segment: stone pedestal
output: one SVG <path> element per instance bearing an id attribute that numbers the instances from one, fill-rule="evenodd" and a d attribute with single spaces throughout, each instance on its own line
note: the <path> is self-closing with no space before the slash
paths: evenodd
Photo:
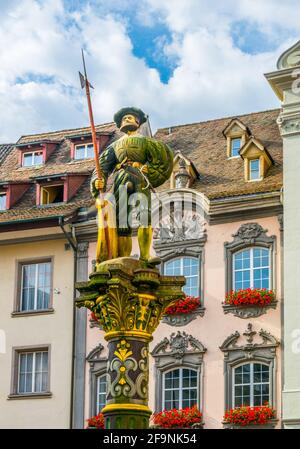
<path id="1" fill-rule="evenodd" d="M 135 429 L 148 428 L 151 411 L 148 407 L 149 355 L 149 343 L 152 339 L 152 335 L 159 323 L 165 309 L 184 296 L 182 290 L 185 280 L 183 276 L 162 276 L 157 269 L 144 268 L 139 260 L 131 258 L 119 258 L 102 263 L 95 273 L 90 274 L 90 282 L 79 282 L 76 286 L 81 295 L 76 301 L 77 307 L 86 307 L 94 313 L 100 326 L 105 332 L 105 338 L 108 343 L 109 354 L 108 359 L 108 384 L 107 403 L 102 411 L 105 419 L 105 428 L 109 429 L 128 428 Z"/>

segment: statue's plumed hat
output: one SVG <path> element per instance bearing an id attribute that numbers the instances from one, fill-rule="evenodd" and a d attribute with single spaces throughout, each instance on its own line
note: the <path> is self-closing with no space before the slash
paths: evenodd
<path id="1" fill-rule="evenodd" d="M 138 120 L 140 125 L 146 122 L 147 118 L 146 114 L 140 109 L 139 108 L 131 107 L 124 107 L 115 113 L 114 117 L 114 121 L 116 124 L 118 128 L 120 128 L 122 120 L 123 117 L 130 114 L 136 116 Z"/>

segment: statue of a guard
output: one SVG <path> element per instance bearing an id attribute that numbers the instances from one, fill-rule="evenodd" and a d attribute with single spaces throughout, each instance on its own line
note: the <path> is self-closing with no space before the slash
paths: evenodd
<path id="1" fill-rule="evenodd" d="M 147 121 L 147 117 L 142 110 L 132 107 L 127 107 L 119 110 L 114 116 L 114 120 L 118 128 L 125 133 L 122 137 L 110 144 L 100 156 L 99 160 L 101 171 L 101 178 L 98 178 L 94 171 L 91 183 L 91 193 L 95 197 L 98 210 L 98 240 L 96 260 L 96 265 L 110 258 L 130 257 L 132 249 L 132 230 L 130 219 L 133 201 L 129 201 L 133 194 L 143 194 L 147 201 L 147 208 L 141 209 L 145 219 L 140 218 L 140 224 L 138 228 L 138 240 L 140 251 L 140 260 L 149 266 L 159 263 L 159 259 L 150 257 L 150 250 L 152 238 L 151 215 L 151 189 L 160 186 L 170 177 L 173 166 L 173 153 L 167 145 L 152 138 L 141 135 L 138 131 L 140 126 Z M 111 205 L 107 207 L 107 201 L 100 200 L 100 191 L 105 192 L 107 184 L 107 179 L 113 173 L 113 184 L 112 191 L 115 203 L 114 208 L 114 224 L 108 219 L 108 229 L 104 229 L 107 224 L 102 210 L 107 209 L 109 214 Z M 108 256 L 107 240 L 109 238 L 110 254 Z"/>

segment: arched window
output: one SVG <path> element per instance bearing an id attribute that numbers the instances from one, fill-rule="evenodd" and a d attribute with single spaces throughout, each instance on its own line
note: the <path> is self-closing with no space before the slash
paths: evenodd
<path id="1" fill-rule="evenodd" d="M 169 410 L 174 408 L 179 409 L 192 406 L 197 405 L 199 401 L 198 394 L 199 389 L 198 386 L 198 374 L 196 370 L 183 368 L 178 368 L 164 373 L 163 382 L 163 409 Z"/>
<path id="2" fill-rule="evenodd" d="M 241 365 L 233 369 L 233 407 L 246 406 L 260 406 L 270 402 L 270 369 L 269 365 L 254 362 Z"/>
<path id="3" fill-rule="evenodd" d="M 185 276 L 186 280 L 186 284 L 183 288 L 186 295 L 196 297 L 200 296 L 199 291 L 199 276 L 200 274 L 199 259 L 194 257 L 183 257 L 179 258 L 173 259 L 165 263 L 164 268 L 164 274 L 171 276 Z"/>
<path id="4" fill-rule="evenodd" d="M 97 378 L 97 390 L 96 409 L 96 413 L 98 414 L 106 404 L 106 394 L 107 380 L 107 376 L 108 375 L 104 374 L 102 375 L 98 375 Z"/>
<path id="5" fill-rule="evenodd" d="M 256 247 L 248 248 L 233 254 L 233 289 L 237 290 L 249 288 L 263 288 L 270 289 L 270 250 L 265 248 Z"/>

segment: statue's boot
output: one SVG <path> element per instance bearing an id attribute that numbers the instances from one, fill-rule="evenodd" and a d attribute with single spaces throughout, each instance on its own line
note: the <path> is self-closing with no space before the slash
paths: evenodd
<path id="1" fill-rule="evenodd" d="M 131 255 L 132 247 L 132 237 L 130 236 L 119 236 L 118 239 L 118 256 L 121 257 L 128 257 Z"/>
<path id="2" fill-rule="evenodd" d="M 154 267 L 155 266 L 161 263 L 161 262 L 160 258 L 156 257 L 151 257 L 150 254 L 150 250 L 152 239 L 152 228 L 153 227 L 150 226 L 146 227 L 140 227 L 138 230 L 138 240 L 140 251 L 140 260 L 145 263 L 146 266 Z"/>

